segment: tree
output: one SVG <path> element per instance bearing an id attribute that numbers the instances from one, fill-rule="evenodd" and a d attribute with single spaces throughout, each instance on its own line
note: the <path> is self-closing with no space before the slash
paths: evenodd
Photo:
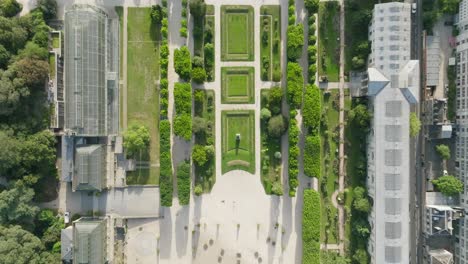
<path id="1" fill-rule="evenodd" d="M 370 210 L 370 204 L 366 194 L 365 188 L 359 186 L 354 189 L 354 198 L 353 207 L 357 210 L 364 213 L 368 213 Z"/>
<path id="2" fill-rule="evenodd" d="M 33 42 L 27 42 L 25 47 L 18 52 L 18 56 L 17 59 L 33 59 L 45 61 L 48 59 L 49 53 L 47 49 Z"/>
<path id="3" fill-rule="evenodd" d="M 280 87 L 273 87 L 269 89 L 268 94 L 268 102 L 270 111 L 274 114 L 279 114 L 281 110 L 281 106 L 283 97 L 283 89 Z"/>
<path id="4" fill-rule="evenodd" d="M 282 115 L 277 115 L 269 119 L 268 126 L 268 135 L 275 138 L 279 137 L 285 132 L 287 125 L 285 119 Z"/>
<path id="5" fill-rule="evenodd" d="M 190 0 L 189 4 L 190 12 L 195 18 L 200 18 L 204 16 L 206 12 L 206 5 L 204 1 L 205 0 Z"/>
<path id="6" fill-rule="evenodd" d="M 162 20 L 164 16 L 163 11 L 161 7 L 162 6 L 157 5 L 153 5 L 152 7 L 151 5 L 151 11 L 150 15 L 153 22 L 158 25 L 161 25 Z"/>
<path id="7" fill-rule="evenodd" d="M 272 115 L 269 109 L 266 108 L 262 108 L 261 111 L 260 115 L 261 119 L 261 120 L 265 121 L 268 121 L 271 117 Z"/>
<path id="8" fill-rule="evenodd" d="M 12 81 L 7 75 L 12 72 L 6 70 L 1 77 L 0 82 L 0 115 L 7 115 L 11 114 L 15 110 L 16 110 L 20 103 L 21 98 L 28 96 L 30 94 L 28 88 L 24 86 L 24 83 L 22 79 L 15 79 Z"/>
<path id="9" fill-rule="evenodd" d="M 187 47 L 188 46 L 184 46 L 179 49 L 174 50 L 174 67 L 176 72 L 180 77 L 181 78 L 187 81 L 190 80 L 192 68 L 191 57 L 190 52 Z"/>
<path id="10" fill-rule="evenodd" d="M 353 69 L 360 69 L 364 67 L 365 65 L 365 61 L 362 57 L 356 56 L 355 55 L 352 59 L 352 65 Z"/>
<path id="11" fill-rule="evenodd" d="M 22 5 L 15 0 L 4 0 L 0 1 L 0 11 L 3 16 L 8 17 L 12 17 L 18 14 L 22 9 Z"/>
<path id="12" fill-rule="evenodd" d="M 356 264 L 357 263 L 361 264 L 365 264 L 369 263 L 368 260 L 368 255 L 366 250 L 360 248 L 356 250 L 355 253 L 352 257 Z"/>
<path id="13" fill-rule="evenodd" d="M 56 18 L 57 10 L 57 5 L 56 0 L 39 0 L 37 4 L 37 9 L 41 11 L 43 15 L 45 20 L 48 20 Z"/>
<path id="14" fill-rule="evenodd" d="M 6 175 L 9 170 L 16 167 L 20 164 L 21 160 L 20 148 L 20 144 L 16 138 L 8 136 L 4 131 L 0 131 L 0 140 L 1 144 L 0 159 L 0 175 Z"/>
<path id="15" fill-rule="evenodd" d="M 18 77 L 24 80 L 26 86 L 33 87 L 39 87 L 43 89 L 42 87 L 45 83 L 49 70 L 49 66 L 48 62 L 41 60 L 25 58 L 14 63 L 13 66 L 16 72 Z"/>
<path id="16" fill-rule="evenodd" d="M 202 57 L 198 56 L 194 56 L 192 59 L 192 66 L 195 67 L 203 67 L 204 65 L 204 59 Z"/>
<path id="17" fill-rule="evenodd" d="M 304 4 L 309 13 L 309 14 L 313 14 L 318 12 L 318 10 L 319 0 L 305 0 Z"/>
<path id="18" fill-rule="evenodd" d="M 296 25 L 292 25 L 288 26 L 287 33 L 287 55 L 289 60 L 291 61 L 295 61 L 301 56 L 302 52 L 302 48 L 304 44 L 304 35 L 303 26 L 302 24 L 298 24 Z"/>
<path id="19" fill-rule="evenodd" d="M 197 144 L 194 145 L 192 152 L 192 158 L 195 163 L 199 166 L 203 166 L 208 160 L 205 148 L 204 146 Z"/>
<path id="20" fill-rule="evenodd" d="M 7 64 L 9 60 L 11 55 L 10 54 L 3 45 L 0 44 L 0 68 L 4 68 Z"/>
<path id="21" fill-rule="evenodd" d="M 192 131 L 195 133 L 202 133 L 206 132 L 207 128 L 207 123 L 206 119 L 198 116 L 196 116 L 193 118 L 192 127 Z"/>
<path id="22" fill-rule="evenodd" d="M 276 181 L 275 181 L 272 186 L 271 193 L 274 195 L 280 196 L 283 195 L 283 187 L 281 183 L 282 182 Z"/>
<path id="23" fill-rule="evenodd" d="M 441 144 L 439 145 L 437 145 L 436 148 L 437 153 L 441 156 L 442 159 L 446 160 L 450 159 L 450 149 L 447 145 Z"/>
<path id="24" fill-rule="evenodd" d="M 320 124 L 321 108 L 321 100 L 320 91 L 318 87 L 314 85 L 309 84 L 306 89 L 304 96 L 303 119 L 304 125 L 313 129 L 316 130 L 318 129 Z"/>
<path id="25" fill-rule="evenodd" d="M 194 67 L 192 71 L 192 80 L 196 83 L 201 84 L 205 81 L 206 77 L 206 72 L 204 68 L 200 67 Z"/>
<path id="26" fill-rule="evenodd" d="M 206 43 L 204 47 L 205 65 L 210 68 L 213 67 L 214 63 L 214 47 L 212 43 Z"/>
<path id="27" fill-rule="evenodd" d="M 148 146 L 150 142 L 150 135 L 149 131 L 147 127 L 142 125 L 131 125 L 124 134 L 124 140 L 123 145 L 125 149 L 128 156 L 133 157 L 138 154 L 145 150 Z"/>
<path id="28" fill-rule="evenodd" d="M 40 209 L 32 204 L 32 200 L 34 197 L 34 192 L 32 188 L 27 187 L 23 181 L 17 180 L 10 189 L 5 190 L 0 193 L 0 225 L 16 224 L 20 224 L 24 226 L 31 227 L 34 219 L 39 210 Z"/>
<path id="29" fill-rule="evenodd" d="M 447 196 L 453 196 L 458 194 L 462 192 L 463 190 L 463 182 L 461 181 L 457 178 L 451 175 L 447 175 L 438 178 L 431 181 L 439 191 L 443 194 Z"/>
<path id="30" fill-rule="evenodd" d="M 44 130 L 26 138 L 20 138 L 19 142 L 22 142 L 21 149 L 21 168 L 16 170 L 22 171 L 24 170 L 23 174 L 34 173 L 39 173 L 43 176 L 47 176 L 55 172 L 56 152 L 55 146 L 56 142 L 55 136 L 48 130 Z M 42 155 L 38 155 L 39 152 Z"/>
<path id="31" fill-rule="evenodd" d="M 358 218 L 353 224 L 353 230 L 352 230 L 354 234 L 362 238 L 367 239 L 370 234 L 369 226 L 368 221 L 362 218 Z"/>
<path id="32" fill-rule="evenodd" d="M 366 133 L 369 130 L 370 124 L 371 115 L 364 104 L 359 104 L 349 111 L 349 113 L 348 117 L 350 121 L 355 123 L 360 129 Z"/>
<path id="33" fill-rule="evenodd" d="M 420 129 L 421 127 L 421 123 L 419 119 L 416 114 L 417 113 L 412 112 L 410 115 L 410 136 L 413 137 L 414 137 L 419 134 Z"/>
<path id="34" fill-rule="evenodd" d="M 192 122 L 191 115 L 187 113 L 182 113 L 184 114 L 177 115 L 174 120 L 173 128 L 174 130 L 174 134 L 188 141 L 191 139 L 192 135 Z"/>
<path id="35" fill-rule="evenodd" d="M 0 225 L 0 263 L 7 264 L 19 264 L 42 263 L 49 263 L 43 261 L 47 256 L 44 251 L 44 247 L 39 238 L 17 225 L 7 227 Z"/>

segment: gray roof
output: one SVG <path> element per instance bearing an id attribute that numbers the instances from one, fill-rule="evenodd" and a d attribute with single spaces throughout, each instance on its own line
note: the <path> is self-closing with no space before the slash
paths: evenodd
<path id="1" fill-rule="evenodd" d="M 61 259 L 67 261 L 71 261 L 73 257 L 72 251 L 73 237 L 73 230 L 72 226 L 70 226 L 66 228 L 61 230 Z"/>
<path id="2" fill-rule="evenodd" d="M 76 147 L 74 168 L 73 181 L 73 190 L 81 190 L 100 191 L 105 186 L 106 172 L 106 149 L 104 145 L 99 145 L 82 145 Z"/>
<path id="3" fill-rule="evenodd" d="M 74 263 L 79 264 L 83 263 L 90 264 L 100 264 L 105 263 L 106 255 L 106 223 L 105 219 L 93 219 L 81 218 L 80 220 L 74 223 L 73 242 L 74 242 L 73 251 L 73 255 Z"/>

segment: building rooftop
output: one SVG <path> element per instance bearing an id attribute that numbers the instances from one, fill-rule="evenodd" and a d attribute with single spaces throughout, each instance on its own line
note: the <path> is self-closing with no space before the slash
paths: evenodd
<path id="1" fill-rule="evenodd" d="M 77 190 L 98 191 L 102 190 L 105 186 L 106 172 L 106 149 L 104 145 L 94 144 L 96 145 L 80 145 L 76 146 L 75 153 L 75 157 L 73 179 L 72 183 L 73 185 L 73 190 Z"/>
<path id="2" fill-rule="evenodd" d="M 73 263 L 83 263 L 96 264 L 105 263 L 106 255 L 106 220 L 104 219 L 81 218 L 73 224 Z"/>

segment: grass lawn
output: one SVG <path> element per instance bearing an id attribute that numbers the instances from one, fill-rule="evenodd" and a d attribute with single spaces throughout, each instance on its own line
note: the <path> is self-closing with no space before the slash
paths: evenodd
<path id="1" fill-rule="evenodd" d="M 202 105 L 194 103 L 194 116 L 198 116 L 203 118 L 210 122 L 211 126 L 207 130 L 209 133 L 198 134 L 200 133 L 195 134 L 195 144 L 206 145 L 211 145 L 215 146 L 215 115 L 216 111 L 215 106 L 215 98 L 214 91 L 210 90 L 205 90 L 203 89 L 201 90 L 204 94 L 204 101 Z M 199 167 L 194 162 L 195 185 L 201 185 L 205 193 L 210 192 L 216 180 L 216 154 L 214 158 L 209 160 L 203 167 Z"/>
<path id="2" fill-rule="evenodd" d="M 273 183 L 278 182 L 281 184 L 281 172 L 282 174 L 281 160 L 279 160 L 273 155 L 277 152 L 281 152 L 281 138 L 269 138 L 267 132 L 267 126 L 268 126 L 266 122 L 261 121 L 261 140 L 262 144 L 261 159 L 262 163 L 261 172 L 261 178 L 264 189 L 267 194 L 271 194 L 271 191 Z M 261 94 L 262 94 L 261 98 L 265 98 L 268 94 L 269 89 L 262 89 Z M 262 108 L 266 107 L 266 102 L 262 101 Z"/>
<path id="3" fill-rule="evenodd" d="M 55 78 L 56 65 L 56 61 L 55 54 L 53 53 L 49 53 L 49 71 L 50 77 L 51 79 Z"/>
<path id="4" fill-rule="evenodd" d="M 135 124 L 144 125 L 149 128 L 151 136 L 150 147 L 147 155 L 142 155 L 137 161 L 137 171 L 127 174 L 127 184 L 158 184 L 159 180 L 159 107 L 159 96 L 155 86 L 160 74 L 158 32 L 151 22 L 150 15 L 150 8 L 128 8 L 128 29 L 127 52 L 127 112 L 128 126 Z"/>
<path id="5" fill-rule="evenodd" d="M 221 60 L 226 61 L 254 61 L 254 12 L 252 6 L 229 6 L 223 5 L 221 8 L 222 38 L 221 53 Z"/>
<path id="6" fill-rule="evenodd" d="M 261 7 L 261 17 L 260 22 L 264 32 L 262 30 L 261 37 L 261 55 L 261 66 L 262 74 L 261 76 L 262 80 L 269 80 L 276 79 L 275 81 L 279 81 L 278 78 L 281 78 L 281 56 L 280 54 L 281 50 L 280 46 L 281 34 L 281 14 L 279 5 L 265 5 Z M 267 35 L 267 42 L 263 42 L 263 34 Z M 277 78 L 273 78 L 273 73 L 276 72 L 276 76 Z M 265 77 L 264 71 L 268 72 Z"/>
<path id="7" fill-rule="evenodd" d="M 52 47 L 55 48 L 60 48 L 60 34 L 56 32 L 50 34 L 52 34 Z"/>
<path id="8" fill-rule="evenodd" d="M 334 207 L 331 201 L 332 194 L 339 187 L 337 186 L 339 162 L 337 150 L 340 147 L 337 139 L 339 128 L 339 111 L 338 107 L 333 107 L 339 105 L 338 97 L 339 95 L 339 90 L 335 89 L 328 94 L 323 93 L 322 100 L 323 111 L 326 111 L 326 126 L 321 126 L 322 158 L 323 156 L 321 164 L 323 175 L 321 181 L 326 187 L 326 193 L 323 192 L 324 187 L 321 187 L 322 217 L 321 234 L 322 242 L 330 244 L 336 243 L 338 235 L 337 220 L 334 216 L 337 216 L 337 208 Z"/>
<path id="9" fill-rule="evenodd" d="M 339 15 L 339 4 L 334 4 L 339 2 L 323 2 L 319 4 L 319 24 L 318 65 L 318 72 L 319 76 L 327 76 L 329 81 L 335 82 L 339 80 L 339 52 L 340 48 L 339 43 L 339 30 L 340 26 Z"/>
<path id="10" fill-rule="evenodd" d="M 223 67 L 221 71 L 221 75 L 222 81 L 221 85 L 222 87 L 221 102 L 224 103 L 240 104 L 241 103 L 250 104 L 254 103 L 254 67 Z"/>
<path id="11" fill-rule="evenodd" d="M 255 128 L 254 111 L 250 110 L 251 111 L 223 111 L 221 116 L 222 120 L 222 173 L 225 173 L 229 171 L 238 169 L 247 171 L 253 174 L 255 171 Z M 236 135 L 240 133 L 240 141 L 236 140 Z"/>

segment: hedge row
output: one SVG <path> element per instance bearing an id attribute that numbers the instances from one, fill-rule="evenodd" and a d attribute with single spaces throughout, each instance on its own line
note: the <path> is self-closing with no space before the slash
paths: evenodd
<path id="1" fill-rule="evenodd" d="M 303 118 L 303 122 L 305 126 L 311 128 L 314 133 L 317 133 L 320 125 L 321 107 L 321 97 L 319 88 L 313 84 L 307 85 L 304 97 L 304 106 L 302 112 Z"/>
<path id="2" fill-rule="evenodd" d="M 182 80 L 189 81 L 191 77 L 192 67 L 191 55 L 189 49 L 186 47 L 188 46 L 184 46 L 179 49 L 174 50 L 174 68 L 176 72 Z"/>
<path id="3" fill-rule="evenodd" d="M 298 167 L 299 149 L 298 145 L 299 137 L 299 129 L 297 125 L 297 122 L 295 118 L 296 114 L 296 110 L 292 110 L 290 115 L 289 130 L 289 157 L 288 162 L 289 166 L 288 168 L 289 190 L 289 194 L 292 198 L 296 193 L 296 189 L 298 185 Z"/>
<path id="4" fill-rule="evenodd" d="M 168 207 L 172 206 L 173 186 L 173 174 L 172 167 L 171 148 L 170 139 L 171 133 L 170 128 L 170 124 L 168 120 L 161 120 L 160 123 L 160 179 L 160 201 L 162 206 Z"/>
<path id="5" fill-rule="evenodd" d="M 300 58 L 302 53 L 302 49 L 304 42 L 304 29 L 302 24 L 296 24 L 295 5 L 295 0 L 290 0 L 288 10 L 288 16 L 287 41 L 287 56 L 290 61 L 295 61 Z"/>
<path id="6" fill-rule="evenodd" d="M 317 53 L 316 42 L 316 38 L 315 34 L 316 28 L 315 24 L 316 20 L 314 14 L 310 15 L 308 20 L 309 24 L 308 36 L 308 61 L 309 65 L 308 72 L 308 81 L 310 84 L 314 84 L 316 79 L 316 75 L 317 67 L 316 69 Z"/>
<path id="7" fill-rule="evenodd" d="M 320 194 L 312 189 L 304 189 L 304 198 L 302 230 L 303 250 L 303 257 L 302 264 L 320 264 L 320 233 L 321 217 L 320 219 L 321 209 Z"/>
<path id="8" fill-rule="evenodd" d="M 188 21 L 187 16 L 187 8 L 188 4 L 187 0 L 182 0 L 182 11 L 181 15 L 182 17 L 181 22 L 181 26 L 179 30 L 180 36 L 186 38 L 187 38 L 188 33 L 187 28 Z"/>
<path id="9" fill-rule="evenodd" d="M 287 67 L 287 96 L 288 102 L 291 107 L 295 109 L 299 109 L 302 103 L 303 89 L 304 79 L 302 73 L 302 68 L 298 63 L 294 62 L 288 62 Z"/>
<path id="10" fill-rule="evenodd" d="M 320 161 L 321 157 L 321 142 L 319 133 L 318 134 L 310 135 L 306 137 L 305 141 L 304 156 L 304 172 L 307 176 L 312 177 L 320 178 L 321 174 L 321 165 Z"/>
<path id="11" fill-rule="evenodd" d="M 191 170 L 190 161 L 186 160 L 182 162 L 177 166 L 177 183 L 178 197 L 180 205 L 185 205 L 189 204 L 190 200 L 190 196 L 191 178 L 190 179 Z"/>
<path id="12" fill-rule="evenodd" d="M 192 103 L 192 89 L 190 83 L 175 83 L 174 88 L 174 93 L 175 111 L 176 115 L 173 124 L 174 134 L 183 138 L 188 141 L 192 138 L 192 119 L 191 115 Z"/>
<path id="13" fill-rule="evenodd" d="M 161 36 L 162 40 L 160 50 L 160 78 L 161 78 L 159 87 L 160 91 L 160 119 L 167 119 L 168 99 L 168 78 L 167 80 L 168 74 L 168 62 L 169 52 L 167 36 L 168 27 L 167 10 L 167 3 L 163 1 L 162 13 L 161 11 L 162 16 L 161 25 Z M 155 7 L 153 9 L 157 10 L 160 8 Z"/>

